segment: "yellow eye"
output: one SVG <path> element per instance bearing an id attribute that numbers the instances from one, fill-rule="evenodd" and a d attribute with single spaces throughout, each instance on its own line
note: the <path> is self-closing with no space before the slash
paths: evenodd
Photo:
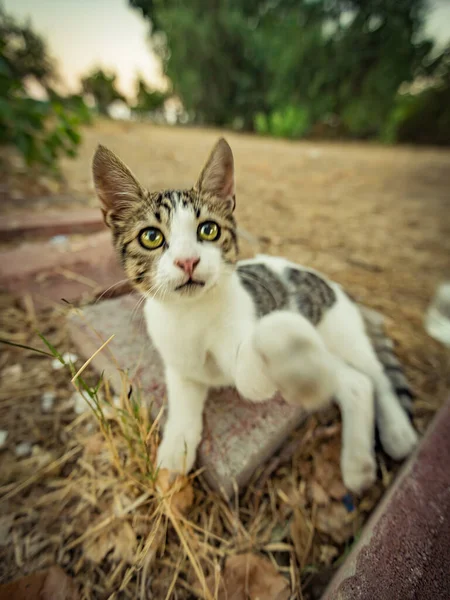
<path id="1" fill-rule="evenodd" d="M 146 249 L 153 250 L 159 248 L 164 242 L 164 237 L 162 233 L 159 229 L 155 228 L 147 228 L 142 231 L 139 235 L 139 241 L 142 246 Z"/>
<path id="2" fill-rule="evenodd" d="M 211 221 L 207 221 L 202 224 L 198 227 L 198 236 L 201 240 L 208 241 L 213 241 L 217 240 L 220 236 L 220 228 L 215 222 Z"/>

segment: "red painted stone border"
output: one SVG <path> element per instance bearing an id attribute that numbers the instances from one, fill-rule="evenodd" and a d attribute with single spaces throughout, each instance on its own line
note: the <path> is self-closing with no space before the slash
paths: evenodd
<path id="1" fill-rule="evenodd" d="M 26 236 L 50 237 L 58 235 L 78 234 L 88 234 L 104 230 L 105 226 L 101 212 L 98 208 L 86 209 L 59 211 L 45 211 L 41 213 L 34 212 L 26 213 L 14 213 L 1 216 L 0 221 L 0 238 L 3 242 L 8 241 Z"/>
<path id="2" fill-rule="evenodd" d="M 448 600 L 450 596 L 450 399 L 436 416 L 420 446 L 405 466 L 391 489 L 386 495 L 369 520 L 359 541 L 331 582 L 322 598 L 328 600 Z"/>
<path id="3" fill-rule="evenodd" d="M 43 307 L 61 303 L 62 298 L 73 303 L 101 295 L 104 291 L 108 290 L 104 297 L 109 297 L 129 291 L 129 284 L 125 281 L 126 277 L 117 260 L 111 241 L 110 231 L 103 231 L 77 240 L 69 240 L 63 244 L 53 244 L 49 242 L 33 242 L 0 253 L 0 287 L 21 297 L 30 295 L 37 307 Z"/>

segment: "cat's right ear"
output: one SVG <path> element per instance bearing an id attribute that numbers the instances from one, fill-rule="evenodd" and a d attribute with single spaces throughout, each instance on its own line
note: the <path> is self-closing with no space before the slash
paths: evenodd
<path id="1" fill-rule="evenodd" d="M 128 168 L 114 153 L 104 146 L 99 145 L 95 153 L 93 160 L 93 176 L 96 192 L 101 203 L 101 207 L 106 224 L 111 227 L 113 220 L 119 220 L 135 202 L 141 199 L 143 194 L 143 190 L 137 180 Z"/>

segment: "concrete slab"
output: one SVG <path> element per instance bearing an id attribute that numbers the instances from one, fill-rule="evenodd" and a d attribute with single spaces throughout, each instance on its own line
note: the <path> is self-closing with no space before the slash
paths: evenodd
<path id="1" fill-rule="evenodd" d="M 206 468 L 205 474 L 212 487 L 231 496 L 235 484 L 240 488 L 244 487 L 257 467 L 263 463 L 279 448 L 286 438 L 305 418 L 301 408 L 289 406 L 279 396 L 267 403 L 255 404 L 243 400 L 234 389 L 222 389 L 211 393 L 206 406 L 204 418 L 204 434 L 198 455 L 198 465 Z M 84 308 L 84 317 L 71 318 L 70 331 L 78 353 L 87 359 L 100 347 L 101 343 L 115 333 L 115 337 L 105 350 L 94 358 L 93 365 L 98 372 L 105 371 L 105 376 L 109 377 L 114 387 L 120 389 L 120 382 L 112 358 L 112 354 L 121 368 L 128 370 L 134 382 L 139 382 L 145 399 L 149 404 L 154 419 L 165 401 L 165 387 L 163 369 L 160 358 L 147 335 L 141 310 L 136 310 L 139 296 L 125 296 Z"/>
<path id="2" fill-rule="evenodd" d="M 436 416 L 424 439 L 374 513 L 364 529 L 361 538 L 336 575 L 321 600 L 448 600 L 450 596 L 450 471 L 449 467 L 450 447 L 450 399 Z"/>
<path id="3" fill-rule="evenodd" d="M 50 237 L 62 234 L 66 235 L 75 233 L 86 234 L 101 231 L 106 228 L 100 209 L 94 208 L 87 208 L 85 209 L 59 211 L 29 212 L 13 213 L 1 216 L 0 221 L 0 238 L 3 242 L 27 236 L 31 236 Z"/>
<path id="4" fill-rule="evenodd" d="M 77 239 L 69 239 L 60 243 L 43 242 L 29 243 L 0 253 L 0 287 L 18 295 L 30 294 L 37 306 L 41 307 L 55 303 L 60 303 L 63 298 L 70 302 L 97 295 L 112 286 L 111 293 L 120 289 L 114 285 L 125 279 L 125 275 L 118 263 L 111 242 L 109 230 Z"/>

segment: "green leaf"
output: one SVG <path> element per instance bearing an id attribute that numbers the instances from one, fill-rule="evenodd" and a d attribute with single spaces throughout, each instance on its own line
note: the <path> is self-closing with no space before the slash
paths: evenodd
<path id="1" fill-rule="evenodd" d="M 62 365 L 66 366 L 66 362 L 64 360 L 62 356 L 54 346 L 39 332 L 36 332 L 41 339 L 49 349 L 53 357 L 57 358 Z"/>
<path id="2" fill-rule="evenodd" d="M 53 357 L 53 354 L 51 354 L 40 349 L 29 346 L 22 344 L 17 343 L 1 338 L 0 339 L 0 343 L 1 343 L 15 347 L 16 347 L 29 350 L 49 357 Z"/>

